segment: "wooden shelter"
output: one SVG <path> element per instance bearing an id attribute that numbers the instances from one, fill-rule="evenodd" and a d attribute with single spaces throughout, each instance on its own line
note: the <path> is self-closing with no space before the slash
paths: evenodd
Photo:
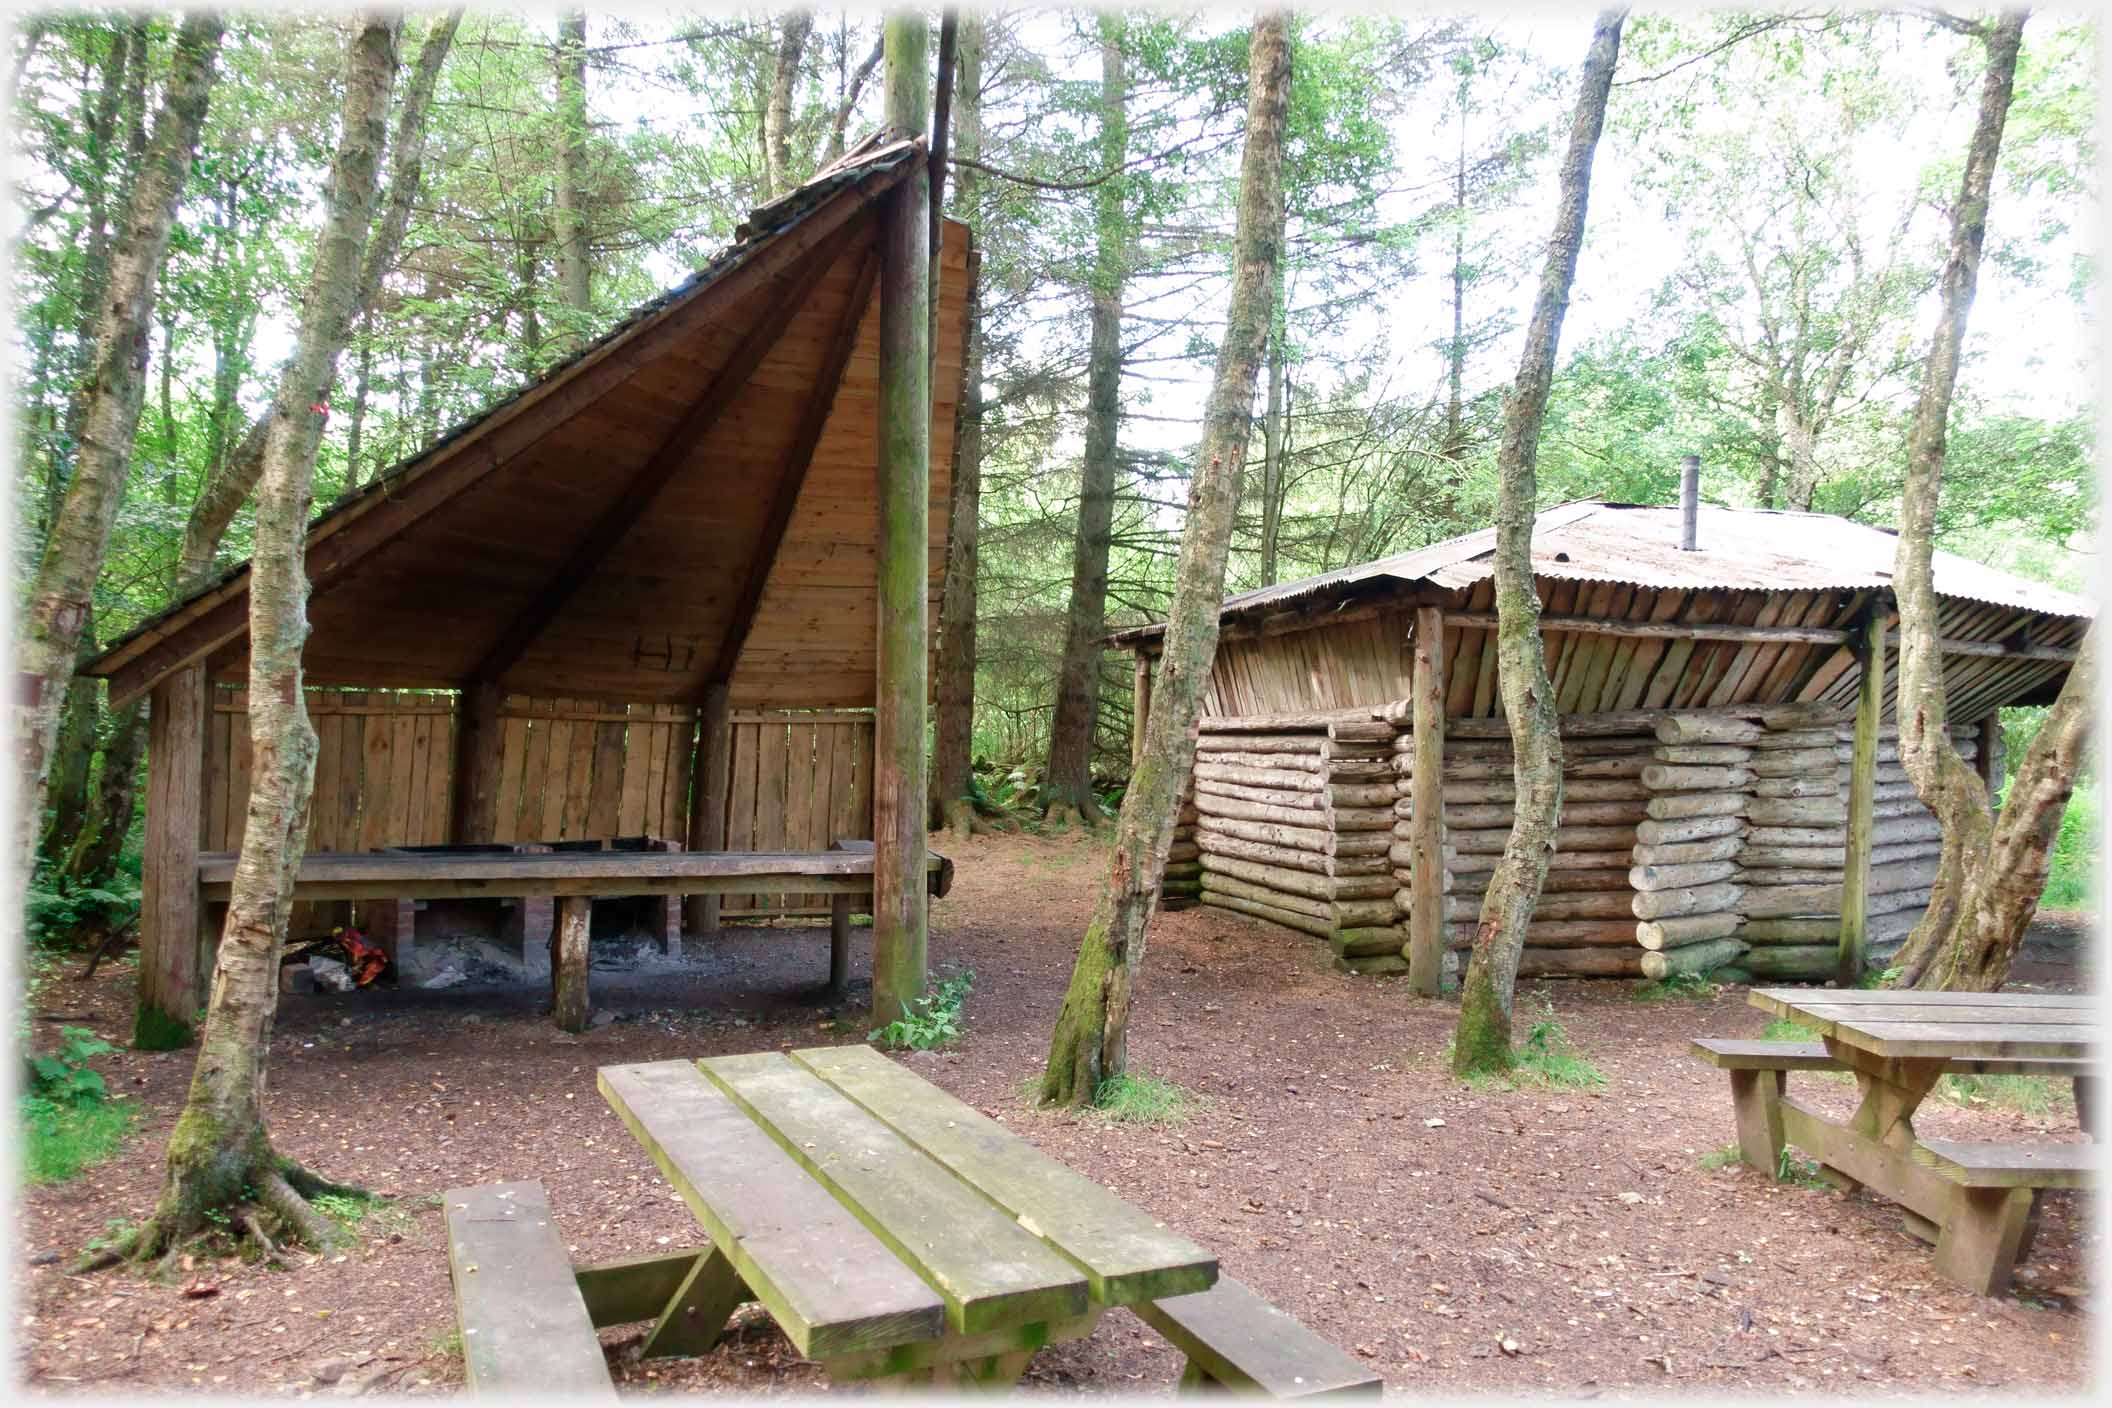
<path id="1" fill-rule="evenodd" d="M 561 365 L 332 506 L 308 530 L 311 633 L 304 664 L 322 747 L 310 851 L 647 836 L 689 850 L 825 851 L 837 837 L 873 836 L 873 716 L 881 630 L 874 587 L 886 528 L 878 504 L 882 224 L 892 195 L 925 155 L 921 142 L 867 143 L 802 188 L 753 213 L 729 250 Z M 239 847 L 248 760 L 241 688 L 247 662 L 247 564 L 130 632 L 87 667 L 108 680 L 113 702 L 152 697 L 141 1000 L 186 1023 L 200 1002 L 200 852 Z M 944 569 L 952 450 L 973 259 L 967 227 L 946 221 L 938 267 L 929 460 L 928 584 L 935 602 Z M 716 899 L 692 896 L 691 928 L 716 923 Z"/>
<path id="2" fill-rule="evenodd" d="M 1533 556 L 1547 660 L 1564 734 L 1565 797 L 1549 879 L 1529 927 L 1523 975 L 1665 976 L 1724 968 L 1770 978 L 1828 978 L 1893 951 L 1927 906 L 1941 831 L 1899 769 L 1894 724 L 1897 615 L 1889 585 L 1896 535 L 1828 515 L 1695 507 L 1692 546 L 1683 544 L 1681 509 L 1582 501 L 1537 516 Z M 1498 687 L 1491 528 L 1389 558 L 1228 598 L 1201 727 L 1192 803 L 1177 834 L 1166 890 L 1328 938 L 1345 968 L 1407 972 L 1428 992 L 1466 946 L 1513 815 L 1512 760 Z M 2051 702 L 2095 613 L 2091 602 L 1939 551 L 1934 569 L 1954 741 L 2000 785 L 2000 706 Z M 1150 624 L 1112 637 L 1134 654 L 1141 702 L 1164 629 Z"/>

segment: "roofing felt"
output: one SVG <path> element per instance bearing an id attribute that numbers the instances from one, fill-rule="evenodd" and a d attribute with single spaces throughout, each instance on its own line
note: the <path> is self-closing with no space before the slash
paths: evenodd
<path id="1" fill-rule="evenodd" d="M 1705 506 L 1699 510 L 1696 551 L 1680 549 L 1680 509 L 1581 500 L 1551 508 L 1536 516 L 1533 543 L 1534 572 L 1549 579 L 1619 582 L 1655 588 L 1758 591 L 1890 589 L 1898 533 L 1828 514 Z M 1228 597 L 1222 609 L 1225 616 L 1345 594 L 1360 584 L 1380 580 L 1463 588 L 1491 575 L 1496 530 L 1490 527 L 1376 561 Z M 1941 550 L 1933 555 L 1938 596 L 2075 619 L 2094 619 L 2095 602 Z M 1159 622 L 1119 633 L 1118 639 L 1150 638 L 1164 629 Z"/>

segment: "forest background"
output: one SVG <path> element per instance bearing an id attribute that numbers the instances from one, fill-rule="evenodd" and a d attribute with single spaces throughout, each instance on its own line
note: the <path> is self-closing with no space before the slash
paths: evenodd
<path id="1" fill-rule="evenodd" d="M 976 799 L 994 811 L 1061 801 L 1066 755 L 1103 805 L 1127 778 L 1129 674 L 1094 644 L 1106 630 L 1160 615 L 1169 597 L 1202 398 L 1224 313 L 1248 42 L 1240 15 L 987 10 L 964 21 L 949 209 L 977 230 L 981 446 L 958 477 L 973 488 L 975 649 L 940 660 L 940 691 L 972 670 Z M 1928 14 L 1813 11 L 1634 17 L 1615 82 L 1574 305 L 1539 456 L 1543 500 L 1673 501 L 1681 453 L 1703 456 L 1705 500 L 1893 521 L 1945 231 L 1981 68 L 1973 40 Z M 467 14 L 440 68 L 404 241 L 355 330 L 328 408 L 317 503 L 376 477 L 703 263 L 753 208 L 819 169 L 877 120 L 877 12 L 629 13 Z M 1494 438 L 1553 198 L 1552 163 L 1588 15 L 1301 15 L 1295 28 L 1286 184 L 1289 243 L 1227 590 L 1323 572 L 1484 526 L 1494 513 Z M 95 585 L 91 642 L 108 641 L 173 600 L 205 487 L 225 471 L 290 352 L 333 141 L 344 13 L 233 14 L 154 310 L 145 412 L 111 547 Z M 2098 27 L 2084 16 L 2049 12 L 2027 34 L 1950 448 L 1939 547 L 2079 591 L 2094 585 Z M 175 48 L 175 16 L 82 12 L 22 18 L 10 43 L 13 315 L 9 351 L 15 597 L 40 558 L 74 463 L 89 300 Z M 69 711 L 28 918 L 34 934 L 136 900 L 139 750 L 89 689 Z M 2095 843 L 2095 783 L 2076 791 L 2047 902 L 2080 904 Z M 209 548 L 222 567 L 248 552 L 246 503 Z M 405 71 L 439 19 L 421 11 L 406 28 Z M 2038 711 L 2004 716 L 2016 759 Z M 101 863 L 57 877 L 99 832 Z"/>

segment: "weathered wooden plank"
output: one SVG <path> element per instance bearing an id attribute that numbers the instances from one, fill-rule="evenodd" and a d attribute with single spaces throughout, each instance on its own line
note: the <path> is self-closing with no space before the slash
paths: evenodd
<path id="1" fill-rule="evenodd" d="M 1380 1395 L 1384 1386 L 1378 1375 L 1233 1279 L 1222 1276 L 1210 1290 L 1133 1307 L 1136 1314 L 1184 1352 L 1203 1375 L 1226 1388 L 1280 1398 Z"/>
<path id="2" fill-rule="evenodd" d="M 1079 1175 L 971 1107 L 925 1081 L 867 1046 L 795 1049 L 790 1056 L 996 1204 L 1085 1273 L 1093 1301 L 1102 1306 L 1124 1305 L 1205 1289 L 1216 1279 L 1216 1256 L 1091 1180 Z"/>
<path id="3" fill-rule="evenodd" d="M 686 1060 L 599 1068 L 596 1081 L 604 1097 L 799 1352 L 814 1359 L 937 1339 L 945 1328 L 945 1308 L 940 1298 L 729 1098 Z"/>
<path id="4" fill-rule="evenodd" d="M 777 1052 L 707 1058 L 698 1067 L 752 1117 L 782 1148 L 941 1295 L 951 1329 L 972 1333 L 1029 1321 L 1076 1317 L 1087 1310 L 1087 1284 L 1083 1274 L 970 1187 L 949 1176 L 936 1176 L 932 1162 L 897 1133 L 807 1070 Z"/>
<path id="5" fill-rule="evenodd" d="M 698 1257 L 714 1250 L 709 1244 L 670 1252 L 657 1252 L 625 1257 L 573 1268 L 574 1277 L 595 1328 L 626 1324 L 657 1317 L 688 1276 Z"/>
<path id="6" fill-rule="evenodd" d="M 449 1265 L 454 1288 L 466 1379 L 472 1392 L 567 1396 L 614 1403 L 616 1396 L 601 1347 L 540 1184 L 532 1181 L 449 1189 L 444 1196 Z"/>

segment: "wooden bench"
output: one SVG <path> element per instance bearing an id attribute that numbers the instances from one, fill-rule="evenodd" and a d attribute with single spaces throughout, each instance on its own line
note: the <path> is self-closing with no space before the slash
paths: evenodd
<path id="1" fill-rule="evenodd" d="M 539 1182 L 523 1181 L 449 1190 L 444 1197 L 450 1273 L 455 1293 L 466 1379 L 472 1392 L 584 1397 L 614 1403 L 616 1394 L 597 1335 L 565 1247 L 550 1216 L 545 1193 Z"/>
<path id="2" fill-rule="evenodd" d="M 1697 1037 L 1690 1042 L 1691 1052 L 1729 1074 L 1741 1157 L 1773 1178 L 1778 1175 L 1784 1143 L 1779 1105 L 1788 1072 L 1797 1070 L 1846 1071 L 1819 1040 L 1776 1040 Z M 2080 1127 L 2088 1133 L 2096 1128 L 2094 1063 L 2082 1060 L 1977 1057 L 1952 1061 L 1946 1067 L 1947 1074 L 2041 1075 L 2072 1080 Z"/>
<path id="3" fill-rule="evenodd" d="M 1911 1151 L 1912 1162 L 1960 1185 L 1963 1194 L 1953 1214 L 1937 1232 L 1935 1256 L 1938 1269 L 1983 1295 L 1998 1295 L 2009 1286 L 2015 1265 L 2029 1255 L 2044 1190 L 2095 1187 L 2103 1164 L 2096 1144 L 2012 1144 L 1923 1139 Z"/>
<path id="4" fill-rule="evenodd" d="M 1213 1387 L 1283 1399 L 1382 1393 L 1383 1384 L 1377 1375 L 1232 1278 L 1221 1275 L 1209 1290 L 1133 1305 L 1133 1311 L 1188 1356 L 1181 1387 L 1191 1392 Z"/>

